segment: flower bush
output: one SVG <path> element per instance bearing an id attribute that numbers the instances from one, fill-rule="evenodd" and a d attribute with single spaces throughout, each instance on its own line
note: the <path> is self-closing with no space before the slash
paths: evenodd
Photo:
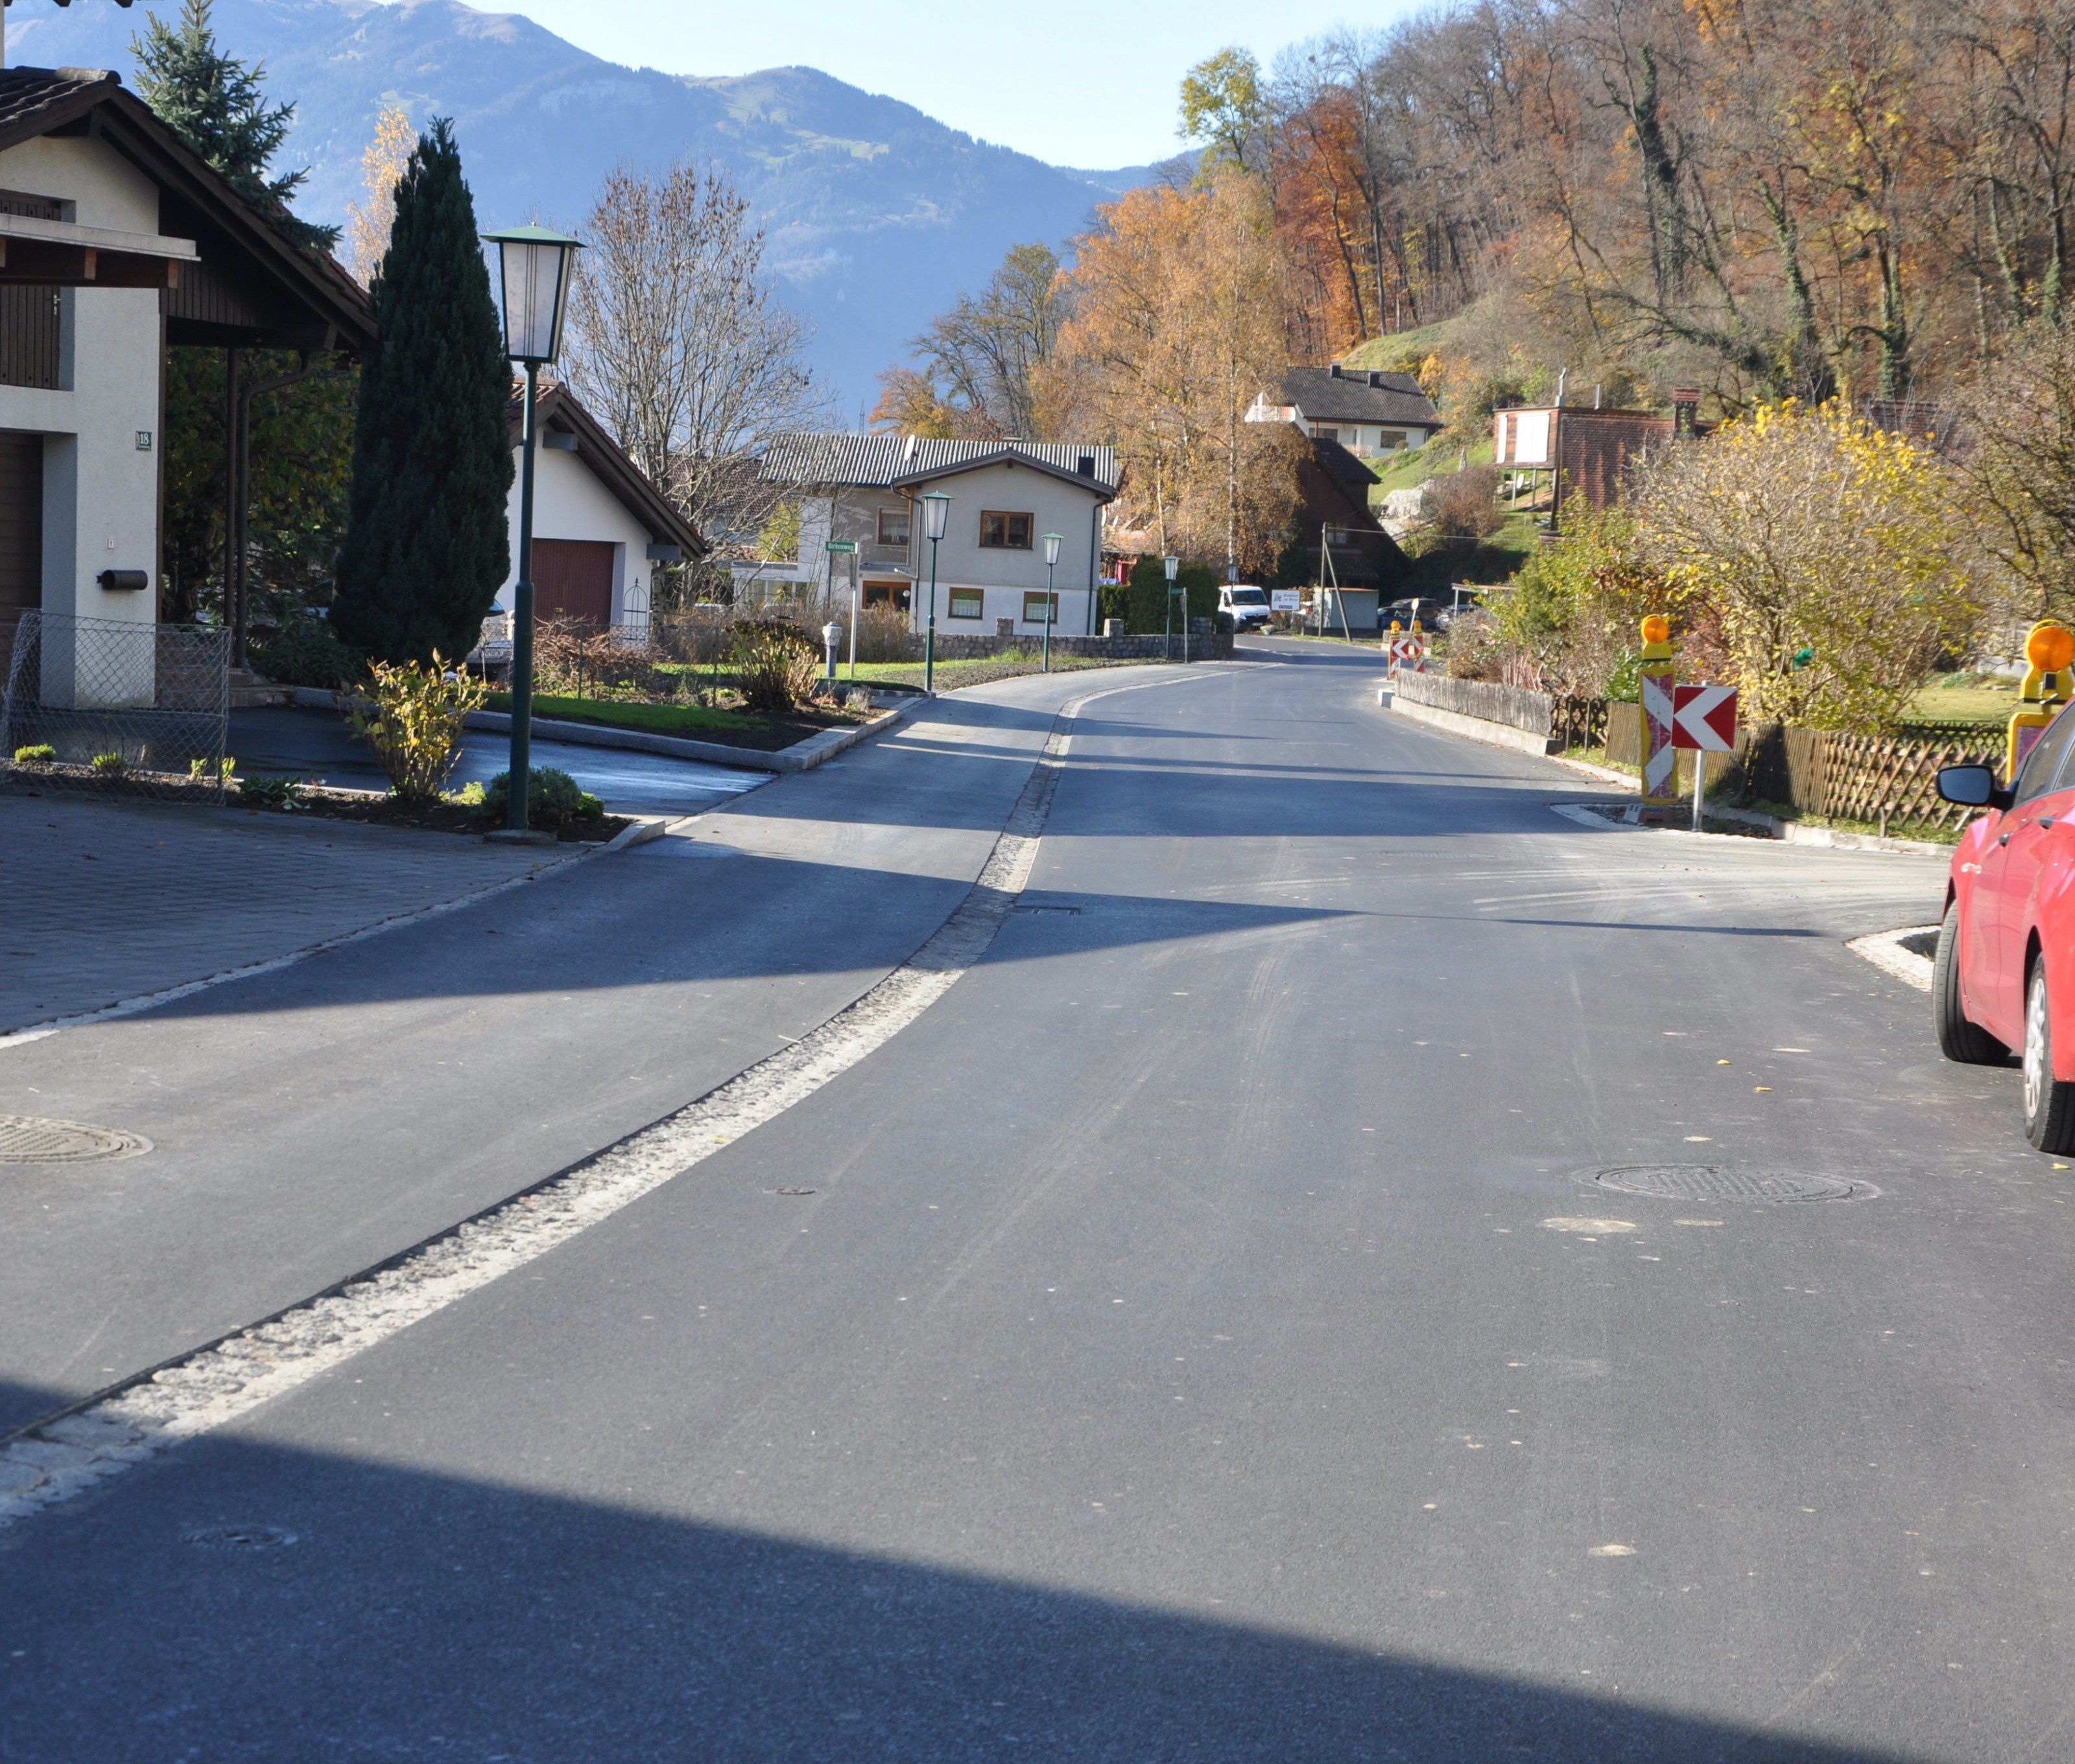
<path id="1" fill-rule="evenodd" d="M 372 663 L 364 690 L 368 697 L 353 700 L 346 714 L 347 724 L 356 735 L 368 742 L 398 798 L 413 802 L 434 801 L 457 760 L 465 717 L 483 703 L 487 690 L 480 681 L 448 669 L 436 651 L 431 665 Z"/>

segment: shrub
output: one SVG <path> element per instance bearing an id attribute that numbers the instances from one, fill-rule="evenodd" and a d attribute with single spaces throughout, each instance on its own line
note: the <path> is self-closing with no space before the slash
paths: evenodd
<path id="1" fill-rule="evenodd" d="M 1907 437 L 1876 430 L 1834 402 L 1812 410 L 1791 402 L 1729 422 L 1705 442 L 1676 447 L 1650 461 L 1639 474 L 1634 516 L 1642 551 L 1691 601 L 1688 623 L 1723 650 L 1744 697 L 1740 715 L 1823 728 L 1884 731 L 1897 724 L 1917 689 L 1949 651 L 1968 642 L 1978 617 L 1966 565 L 1965 531 L 1936 456 Z"/>
<path id="2" fill-rule="evenodd" d="M 1135 635 L 1160 634 L 1169 629 L 1167 597 L 1169 588 L 1161 557 L 1141 557 L 1133 567 L 1125 593 L 1126 632 Z M 1179 568 L 1174 586 L 1186 595 L 1187 619 L 1211 619 L 1216 612 L 1220 578 L 1218 571 L 1203 562 L 1184 561 Z M 1182 603 L 1178 597 L 1174 607 L 1174 631 L 1178 636 L 1184 628 Z"/>
<path id="3" fill-rule="evenodd" d="M 599 798 L 582 790 L 568 772 L 554 768 L 530 768 L 528 804 L 529 823 L 543 827 L 560 826 L 578 820 L 598 818 L 604 812 Z M 489 818 L 501 824 L 509 814 L 509 772 L 498 774 L 487 786 L 470 786 L 480 793 L 476 799 Z M 466 801 L 468 791 L 459 794 Z"/>
<path id="4" fill-rule="evenodd" d="M 337 690 L 353 680 L 361 673 L 362 661 L 357 653 L 342 640 L 327 621 L 308 615 L 296 615 L 275 631 L 255 635 L 249 647 L 253 667 L 266 678 L 283 684 Z"/>
<path id="5" fill-rule="evenodd" d="M 50 764 L 56 760 L 56 751 L 53 746 L 44 743 L 22 746 L 14 750 L 13 759 L 16 764 L 26 765 Z"/>
<path id="6" fill-rule="evenodd" d="M 94 756 L 90 761 L 90 769 L 95 775 L 106 777 L 118 778 L 126 775 L 130 768 L 126 757 L 119 752 L 108 752 Z"/>
<path id="7" fill-rule="evenodd" d="M 739 627 L 731 658 L 732 672 L 748 710 L 762 715 L 784 715 L 812 695 L 816 681 L 818 656 L 802 634 L 787 626 L 759 625 Z"/>
<path id="8" fill-rule="evenodd" d="M 372 663 L 366 689 L 374 702 L 355 699 L 346 714 L 349 727 L 372 747 L 378 761 L 400 799 L 421 803 L 433 801 L 457 758 L 465 716 L 483 704 L 487 691 L 480 681 L 446 669 L 436 651 L 431 665 Z"/>
<path id="9" fill-rule="evenodd" d="M 1427 484 L 1428 514 L 1435 531 L 1448 536 L 1480 539 L 1497 532 L 1504 523 L 1505 515 L 1496 502 L 1500 475 L 1493 467 L 1479 466 L 1468 468 L 1432 479 Z"/>
<path id="10" fill-rule="evenodd" d="M 209 780 L 213 770 L 212 761 L 204 758 L 192 758 L 189 762 L 189 777 L 191 781 L 203 782 Z M 226 788 L 238 782 L 235 776 L 238 761 L 232 756 L 226 756 L 222 760 L 220 775 L 222 782 Z"/>
<path id="11" fill-rule="evenodd" d="M 297 805 L 304 789 L 303 781 L 288 776 L 238 779 L 236 785 L 240 801 L 257 807 L 274 810 L 292 810 Z"/>

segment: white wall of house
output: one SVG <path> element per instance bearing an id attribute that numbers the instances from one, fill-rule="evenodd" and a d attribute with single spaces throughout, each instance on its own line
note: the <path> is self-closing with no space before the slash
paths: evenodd
<path id="1" fill-rule="evenodd" d="M 650 609 L 656 564 L 648 560 L 646 549 L 656 538 L 596 476 L 578 453 L 543 445 L 536 452 L 533 532 L 536 538 L 607 542 L 615 545 L 612 615 L 615 624 L 642 622 Z M 495 602 L 499 611 L 510 613 L 517 575 L 521 461 L 515 447 L 513 482 L 507 503 L 507 531 L 511 536 L 511 568 Z"/>
<path id="2" fill-rule="evenodd" d="M 43 436 L 42 606 L 52 613 L 151 623 L 157 615 L 161 328 L 157 293 L 150 290 L 77 288 L 64 292 L 64 318 L 60 390 L 0 386 L 0 428 Z M 149 235 L 159 230 L 157 187 L 105 143 L 86 138 L 39 138 L 0 151 L 0 188 L 63 202 L 64 220 Z M 124 683 L 82 666 L 74 683 L 68 654 L 46 646 L 44 693 L 52 702 L 93 702 L 111 704 L 151 702 L 154 682 L 147 677 Z M 108 569 L 143 570 L 149 586 L 142 591 L 106 591 L 97 579 Z M 133 652 L 148 671 L 150 648 L 140 644 Z"/>
<path id="3" fill-rule="evenodd" d="M 1263 394 L 1248 411 L 1245 420 L 1250 422 L 1282 422 L 1292 424 L 1308 437 L 1335 441 L 1360 457 L 1415 450 L 1423 445 L 1434 432 L 1419 425 L 1360 422 L 1332 422 L 1309 418 L 1299 407 L 1272 404 Z"/>
<path id="4" fill-rule="evenodd" d="M 1042 594 L 1047 583 L 1042 536 L 1056 532 L 1063 541 L 1054 578 L 1058 599 L 1054 629 L 1071 635 L 1091 631 L 1095 570 L 1100 553 L 1100 500 L 1093 491 L 1026 466 L 1004 463 L 939 478 L 917 490 L 942 491 L 951 497 L 945 536 L 937 549 L 937 608 L 939 631 L 992 635 L 997 619 L 1012 618 L 1017 634 L 1036 636 L 1043 631 Z M 1029 515 L 1031 544 L 1029 549 L 1009 549 L 981 545 L 982 517 L 986 511 Z M 930 551 L 919 507 L 914 522 L 918 574 L 922 584 L 911 609 L 917 629 L 926 624 Z M 1025 594 L 1038 597 L 1034 605 L 1026 606 Z"/>

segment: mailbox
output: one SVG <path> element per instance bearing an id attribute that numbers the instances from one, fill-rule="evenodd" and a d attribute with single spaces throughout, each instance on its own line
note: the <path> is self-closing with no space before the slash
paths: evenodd
<path id="1" fill-rule="evenodd" d="M 97 578 L 99 585 L 106 591 L 143 591 L 150 585 L 147 573 L 141 569 L 110 569 L 101 572 Z"/>

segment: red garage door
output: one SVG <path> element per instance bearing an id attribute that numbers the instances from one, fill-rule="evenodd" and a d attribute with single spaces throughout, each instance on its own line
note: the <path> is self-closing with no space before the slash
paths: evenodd
<path id="1" fill-rule="evenodd" d="M 615 546 L 611 542 L 536 539 L 533 547 L 536 619 L 574 619 L 602 629 L 611 623 L 613 574 Z"/>

